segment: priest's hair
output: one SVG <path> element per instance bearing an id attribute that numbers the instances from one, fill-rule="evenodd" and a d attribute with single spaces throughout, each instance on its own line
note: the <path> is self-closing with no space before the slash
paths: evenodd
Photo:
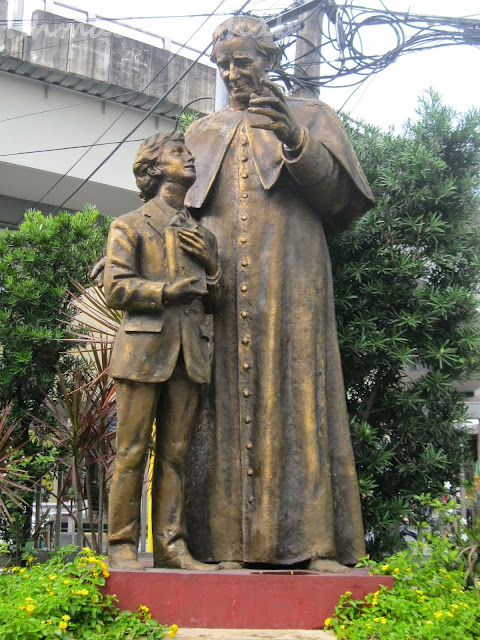
<path id="1" fill-rule="evenodd" d="M 282 54 L 281 50 L 274 40 L 270 29 L 266 23 L 260 19 L 247 16 L 236 16 L 228 19 L 219 25 L 215 30 L 212 37 L 213 49 L 210 60 L 216 64 L 217 61 L 215 49 L 217 43 L 235 38 L 250 38 L 258 53 L 262 55 L 268 60 L 270 69 L 268 70 L 273 70 L 278 64 Z"/>

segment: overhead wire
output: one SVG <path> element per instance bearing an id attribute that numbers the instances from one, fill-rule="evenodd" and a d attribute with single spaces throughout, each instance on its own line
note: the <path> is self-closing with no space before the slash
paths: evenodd
<path id="1" fill-rule="evenodd" d="M 105 136 L 120 119 L 133 105 L 128 104 L 118 116 L 113 121 L 107 128 L 95 141 L 71 166 L 66 172 L 59 177 L 56 181 L 42 196 L 37 202 L 34 207 L 35 208 L 44 200 L 83 159 L 89 153 L 90 149 L 97 145 L 101 139 Z M 147 84 L 140 93 L 144 93 L 163 72 L 187 45 L 210 18 L 210 16 L 198 27 L 188 39 Z M 152 112 L 158 106 L 159 102 L 157 101 L 147 114 L 141 121 L 142 124 Z M 227 0 L 222 0 L 217 7 L 218 9 Z M 197 57 L 197 61 L 201 58 L 203 54 L 201 54 Z M 88 179 L 94 175 L 98 169 L 96 169 Z M 122 143 L 115 143 L 120 146 Z M 115 152 L 118 147 L 112 153 L 112 156 Z M 66 203 L 62 203 L 61 208 Z"/>
<path id="2" fill-rule="evenodd" d="M 207 52 L 211 46 L 210 42 L 205 48 L 172 85 L 156 102 L 134 127 L 123 137 L 121 141 L 117 143 L 115 147 L 80 184 L 63 202 L 52 211 L 52 214 L 64 207 L 69 200 L 76 195 L 85 184 L 89 182 L 92 177 L 101 169 L 116 152 L 130 137 L 148 118 L 155 110 L 190 72 L 195 65 Z M 216 12 L 227 0 L 222 0 L 205 21 L 192 35 L 187 42 L 193 37 Z M 240 9 L 236 13 L 240 13 L 247 7 L 251 0 L 246 0 Z"/>

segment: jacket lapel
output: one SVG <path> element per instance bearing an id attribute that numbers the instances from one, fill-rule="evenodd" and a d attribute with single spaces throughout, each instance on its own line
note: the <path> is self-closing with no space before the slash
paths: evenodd
<path id="1" fill-rule="evenodd" d="M 166 226 L 170 223 L 169 219 L 160 206 L 156 199 L 152 199 L 145 204 L 142 208 L 143 215 L 147 218 L 147 224 L 160 234 L 162 235 Z"/>

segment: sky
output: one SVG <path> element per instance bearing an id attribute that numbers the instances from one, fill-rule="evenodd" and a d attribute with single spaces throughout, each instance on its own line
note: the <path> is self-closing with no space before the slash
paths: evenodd
<path id="1" fill-rule="evenodd" d="M 402 56 L 386 69 L 370 77 L 354 92 L 355 87 L 344 88 L 328 87 L 322 88 L 320 98 L 337 110 L 343 107 L 353 118 L 383 127 L 398 130 L 407 119 L 414 117 L 419 96 L 430 88 L 441 94 L 445 103 L 462 112 L 474 107 L 480 108 L 480 41 L 479 46 L 467 45 L 445 47 L 430 51 L 410 53 Z M 190 39 L 189 46 L 202 50 L 209 43 L 211 34 L 216 25 L 225 19 L 227 13 L 239 9 L 245 0 L 179 0 L 172 2 L 165 0 L 142 0 L 133 4 L 131 0 L 68 0 L 68 4 L 86 10 L 91 9 L 95 14 L 123 20 L 134 27 L 183 43 L 200 27 L 199 31 Z M 386 5 L 390 11 L 411 12 L 417 14 L 480 18 L 480 0 L 458 0 L 454 3 L 448 0 L 356 0 L 355 4 L 383 11 Z M 365 50 L 370 53 L 385 53 L 394 43 L 392 29 L 382 26 L 364 27 L 362 34 Z M 292 4 L 292 0 L 251 0 L 247 8 L 260 15 L 278 13 Z M 189 14 L 210 13 L 220 4 L 216 14 L 203 25 L 204 17 L 188 18 Z M 44 8 L 42 0 L 25 0 L 25 9 Z M 112 29 L 110 24 L 96 22 L 102 27 Z M 336 0 L 341 5 L 351 0 Z"/>

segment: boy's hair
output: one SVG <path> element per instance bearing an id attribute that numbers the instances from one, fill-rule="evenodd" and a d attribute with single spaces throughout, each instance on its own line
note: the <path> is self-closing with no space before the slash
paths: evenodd
<path id="1" fill-rule="evenodd" d="M 154 166 L 162 154 L 166 145 L 170 141 L 177 141 L 184 142 L 184 136 L 182 132 L 178 131 L 171 131 L 155 135 L 148 138 L 141 144 L 136 156 L 133 167 L 133 171 L 141 200 L 147 202 L 155 197 L 158 191 L 159 181 L 159 177 L 150 175 L 148 169 Z"/>
<path id="2" fill-rule="evenodd" d="M 235 38 L 251 38 L 257 52 L 265 57 L 268 61 L 270 69 L 268 70 L 273 70 L 279 63 L 282 53 L 281 49 L 275 42 L 269 27 L 265 22 L 257 18 L 246 16 L 237 16 L 228 19 L 219 25 L 215 30 L 212 37 L 213 50 L 210 58 L 212 62 L 217 63 L 215 48 L 217 43 Z"/>

